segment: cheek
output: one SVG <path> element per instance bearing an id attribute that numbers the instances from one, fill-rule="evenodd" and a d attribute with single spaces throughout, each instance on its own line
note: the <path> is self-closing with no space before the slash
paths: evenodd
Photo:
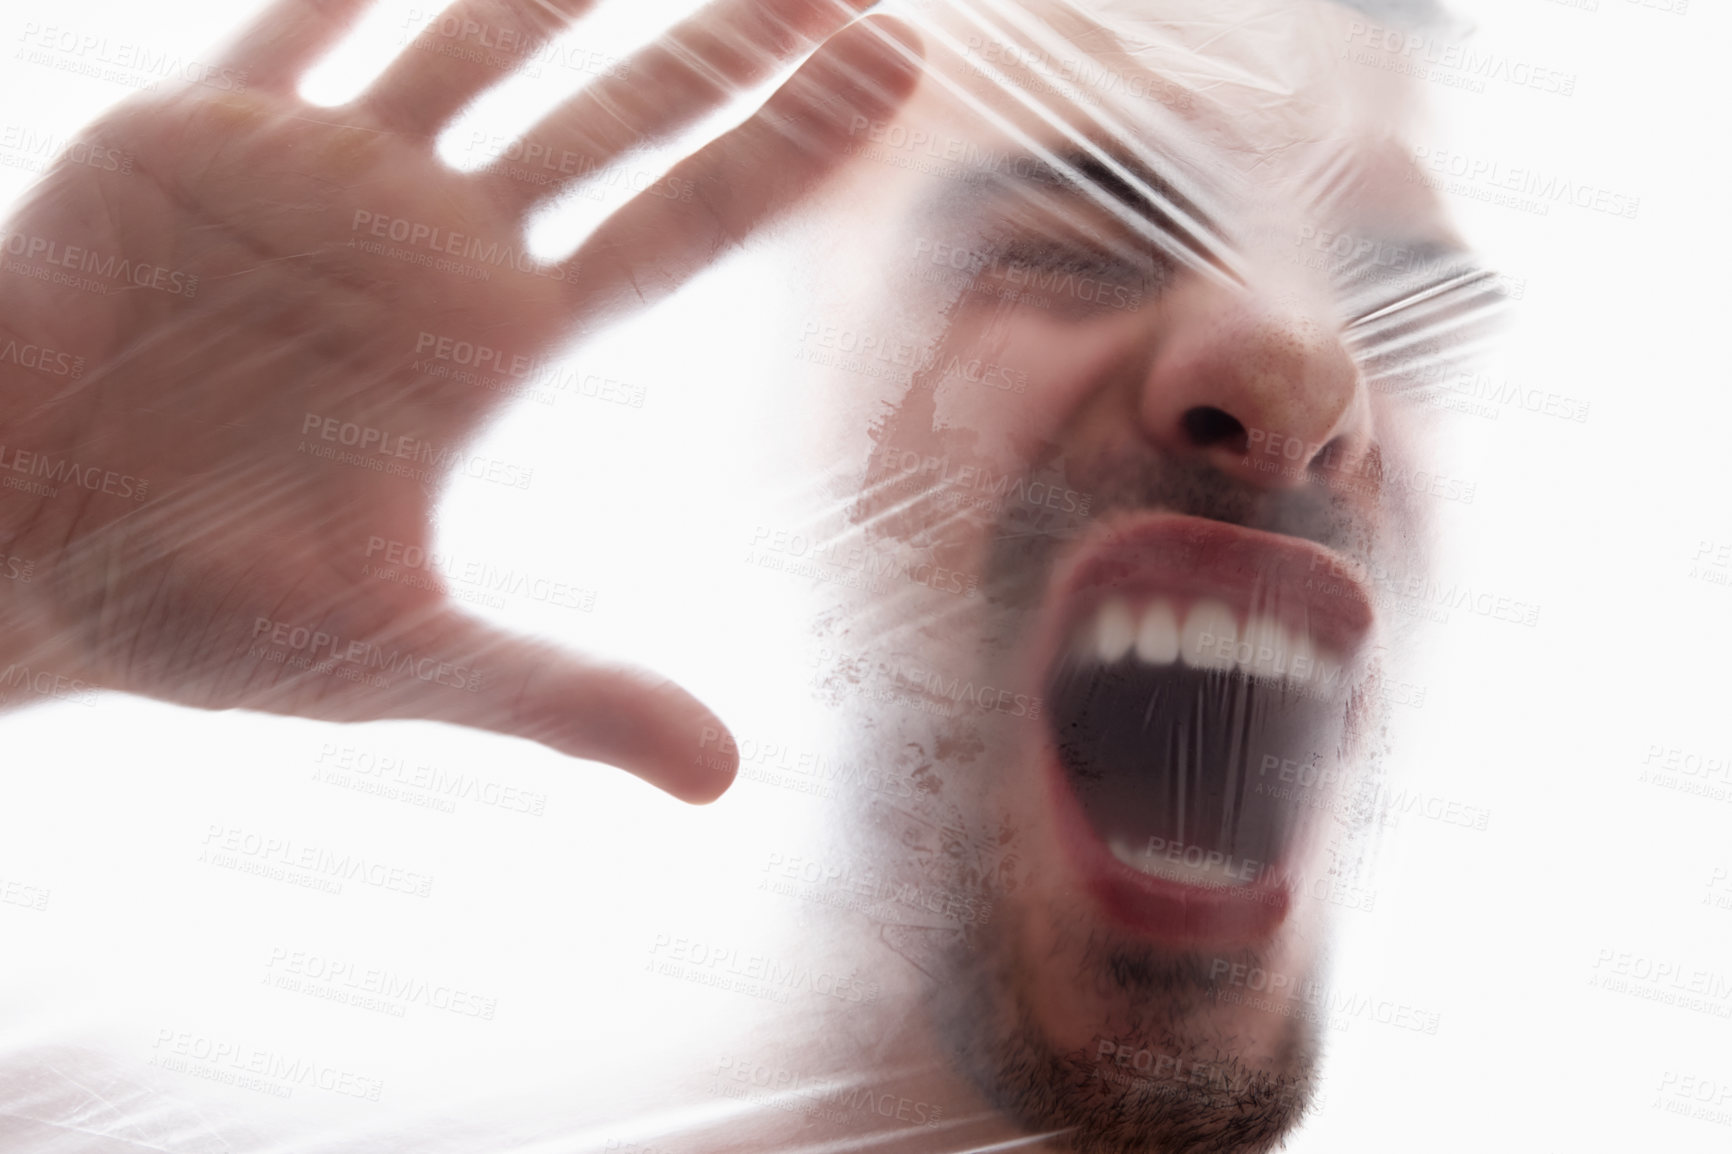
<path id="1" fill-rule="evenodd" d="M 1469 495 L 1469 508 L 1474 490 L 1471 462 L 1464 460 L 1445 411 L 1433 409 L 1414 397 L 1382 396 L 1372 393 L 1373 430 L 1386 478 L 1443 478 L 1441 492 Z M 1397 482 L 1388 483 L 1375 511 L 1382 523 L 1385 550 L 1389 551 L 1388 564 L 1398 572 L 1423 572 L 1428 564 L 1427 551 L 1437 529 L 1436 517 L 1448 508 L 1463 508 L 1459 503 L 1428 498 L 1422 490 Z"/>
<path id="2" fill-rule="evenodd" d="M 1146 325 L 1132 316 L 1080 321 L 1057 319 L 1023 308 L 986 320 L 959 320 L 942 343 L 936 366 L 935 428 L 971 430 L 979 451 L 1006 468 L 1023 467 L 1063 440 L 1064 432 L 1079 412 L 1115 387 L 1123 387 L 1127 361 L 1145 340 Z"/>

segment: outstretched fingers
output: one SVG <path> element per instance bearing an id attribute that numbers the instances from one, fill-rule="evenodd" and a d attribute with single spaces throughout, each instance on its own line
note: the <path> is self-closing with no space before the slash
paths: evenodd
<path id="1" fill-rule="evenodd" d="M 669 186 L 692 189 L 690 201 L 640 195 L 611 216 L 565 264 L 576 310 L 600 309 L 613 317 L 663 298 L 763 226 L 810 195 L 849 153 L 848 145 L 859 122 L 888 118 L 912 94 L 921 73 L 922 45 L 917 33 L 902 21 L 876 15 L 859 21 L 827 42 L 753 117 L 672 169 Z"/>
<path id="2" fill-rule="evenodd" d="M 282 93 L 291 92 L 309 67 L 350 28 L 359 14 L 372 0 L 279 0 L 266 9 L 219 58 L 219 66 L 245 75 L 247 87 Z"/>
<path id="3" fill-rule="evenodd" d="M 361 98 L 359 103 L 383 129 L 413 136 L 433 136 L 482 92 L 500 82 L 540 52 L 576 18 L 591 7 L 594 0 L 461 0 L 429 23 Z"/>
<path id="4" fill-rule="evenodd" d="M 872 0 L 719 0 L 675 27 L 626 62 L 616 72 L 587 87 L 538 122 L 504 152 L 507 157 L 534 156 L 557 178 L 552 182 L 524 181 L 508 161 L 480 176 L 509 210 L 520 212 L 603 169 L 633 149 L 669 137 L 698 121 L 848 24 Z"/>

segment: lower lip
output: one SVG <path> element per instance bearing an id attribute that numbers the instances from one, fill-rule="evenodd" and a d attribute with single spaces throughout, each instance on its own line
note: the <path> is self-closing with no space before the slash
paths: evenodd
<path id="1" fill-rule="evenodd" d="M 1119 861 L 1095 832 L 1070 787 L 1056 755 L 1048 745 L 1045 755 L 1049 792 L 1059 841 L 1063 844 L 1086 889 L 1111 918 L 1125 928 L 1174 946 L 1190 948 L 1237 948 L 1261 945 L 1271 939 L 1285 919 L 1292 897 L 1284 884 L 1256 884 L 1239 887 L 1196 887 L 1145 874 Z"/>

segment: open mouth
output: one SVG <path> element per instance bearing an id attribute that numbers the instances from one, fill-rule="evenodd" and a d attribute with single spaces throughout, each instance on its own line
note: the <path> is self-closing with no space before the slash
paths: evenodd
<path id="1" fill-rule="evenodd" d="M 1361 583 L 1341 558 L 1307 542 L 1193 518 L 1159 515 L 1116 527 L 1079 557 L 1061 579 L 1045 686 L 1055 807 L 1086 885 L 1124 922 L 1160 937 L 1223 942 L 1262 938 L 1285 918 L 1289 875 L 1308 807 L 1279 785 L 1301 768 L 1312 775 L 1339 755 L 1357 654 L 1372 624 L 1372 612 Z"/>

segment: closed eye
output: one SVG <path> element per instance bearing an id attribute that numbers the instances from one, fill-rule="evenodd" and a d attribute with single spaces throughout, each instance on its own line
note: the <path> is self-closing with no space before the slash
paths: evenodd
<path id="1" fill-rule="evenodd" d="M 1504 278 L 1487 268 L 1467 261 L 1447 274 L 1435 276 L 1392 299 L 1385 299 L 1357 315 L 1343 327 L 1347 345 L 1364 378 L 1380 393 L 1408 395 L 1420 392 L 1473 362 L 1480 354 L 1483 340 L 1491 334 L 1513 295 L 1504 287 Z"/>
<path id="2" fill-rule="evenodd" d="M 1456 310 L 1500 307 L 1510 299 L 1498 273 L 1486 267 L 1469 263 L 1456 270 L 1421 284 L 1392 299 L 1380 303 L 1350 320 L 1345 327 L 1348 332 L 1395 318 L 1409 317 L 1422 310 L 1434 313 L 1440 309 Z"/>

